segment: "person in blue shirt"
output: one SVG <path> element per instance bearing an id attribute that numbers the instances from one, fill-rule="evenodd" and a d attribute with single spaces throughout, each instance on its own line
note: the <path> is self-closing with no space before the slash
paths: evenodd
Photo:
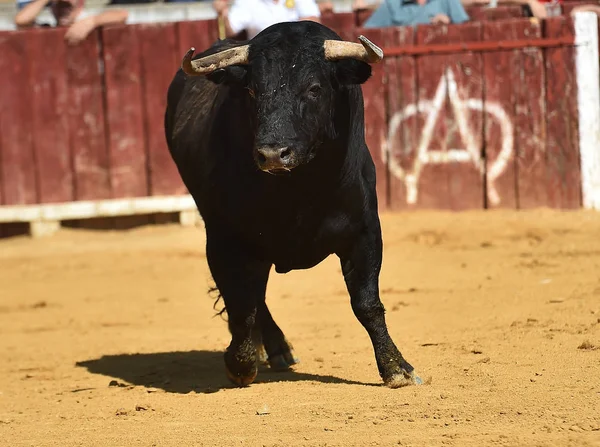
<path id="1" fill-rule="evenodd" d="M 384 0 L 364 24 L 363 27 L 368 28 L 380 28 L 384 27 L 413 25 L 437 23 L 442 23 L 446 24 L 451 23 L 458 24 L 466 22 L 469 18 L 460 0 Z"/>

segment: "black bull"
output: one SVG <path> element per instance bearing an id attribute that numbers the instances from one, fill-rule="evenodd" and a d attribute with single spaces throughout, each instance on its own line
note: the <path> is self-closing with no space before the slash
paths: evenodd
<path id="1" fill-rule="evenodd" d="M 393 388 L 419 382 L 411 366 L 402 356 L 389 335 L 378 284 L 382 258 L 382 238 L 377 204 L 375 167 L 364 139 L 364 112 L 361 86 L 371 75 L 370 63 L 382 59 L 381 50 L 364 38 L 361 43 L 342 42 L 337 34 L 321 24 L 306 21 L 273 25 L 246 43 L 220 42 L 192 60 L 193 48 L 186 56 L 169 89 L 165 125 L 168 146 L 182 178 L 197 205 L 205 224 L 207 237 L 206 254 L 211 273 L 225 303 L 232 340 L 224 356 L 227 375 L 237 385 L 247 385 L 256 378 L 258 357 L 266 351 L 271 368 L 286 369 L 297 362 L 289 343 L 271 315 L 264 300 L 271 266 L 279 273 L 313 267 L 333 253 L 339 257 L 354 313 L 371 338 L 380 375 L 385 384 Z"/>

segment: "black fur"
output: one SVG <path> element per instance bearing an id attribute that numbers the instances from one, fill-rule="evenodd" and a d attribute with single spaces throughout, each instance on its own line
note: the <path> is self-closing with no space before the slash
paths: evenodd
<path id="1" fill-rule="evenodd" d="M 280 273 L 313 267 L 331 254 L 339 256 L 355 314 L 371 336 L 380 373 L 386 383 L 394 386 L 400 376 L 412 381 L 412 368 L 402 357 L 388 334 L 379 295 L 378 282 L 382 253 L 381 233 L 377 208 L 375 168 L 364 138 L 364 110 L 360 85 L 370 77 L 371 67 L 357 60 L 326 61 L 322 43 L 327 39 L 341 39 L 333 31 L 316 23 L 306 21 L 273 25 L 250 41 L 249 65 L 229 67 L 205 77 L 187 77 L 179 70 L 170 86 L 165 121 L 166 136 L 172 156 L 187 187 L 194 198 L 206 225 L 208 263 L 227 310 L 232 340 L 225 356 L 227 369 L 237 383 L 244 384 L 252 380 L 256 372 L 256 354 L 250 346 L 253 331 L 259 331 L 270 361 L 285 359 L 292 364 L 291 347 L 272 318 L 265 303 L 265 291 L 271 266 Z M 265 146 L 289 147 L 293 154 L 293 169 L 287 175 L 277 176 L 261 171 L 257 149 Z M 221 42 L 198 57 L 245 43 Z"/>

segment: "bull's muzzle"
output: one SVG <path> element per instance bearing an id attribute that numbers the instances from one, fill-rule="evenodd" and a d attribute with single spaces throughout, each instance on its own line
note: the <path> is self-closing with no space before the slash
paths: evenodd
<path id="1" fill-rule="evenodd" d="M 261 170 L 272 174 L 279 174 L 287 172 L 297 166 L 296 158 L 292 149 L 286 146 L 286 147 L 263 146 L 256 149 L 256 163 Z"/>

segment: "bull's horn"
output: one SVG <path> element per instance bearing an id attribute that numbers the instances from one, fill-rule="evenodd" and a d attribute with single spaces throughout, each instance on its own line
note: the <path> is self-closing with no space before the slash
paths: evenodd
<path id="1" fill-rule="evenodd" d="M 233 65 L 243 65 L 248 63 L 249 44 L 232 48 L 194 60 L 191 60 L 195 50 L 193 46 L 185 55 L 182 61 L 181 68 L 187 75 L 194 76 L 210 74 L 216 70 L 224 68 Z"/>
<path id="2" fill-rule="evenodd" d="M 328 60 L 337 60 L 349 58 L 356 59 L 369 63 L 377 63 L 383 59 L 383 51 L 363 35 L 358 37 L 361 43 L 357 43 L 337 40 L 325 40 L 324 44 L 325 58 Z"/>

